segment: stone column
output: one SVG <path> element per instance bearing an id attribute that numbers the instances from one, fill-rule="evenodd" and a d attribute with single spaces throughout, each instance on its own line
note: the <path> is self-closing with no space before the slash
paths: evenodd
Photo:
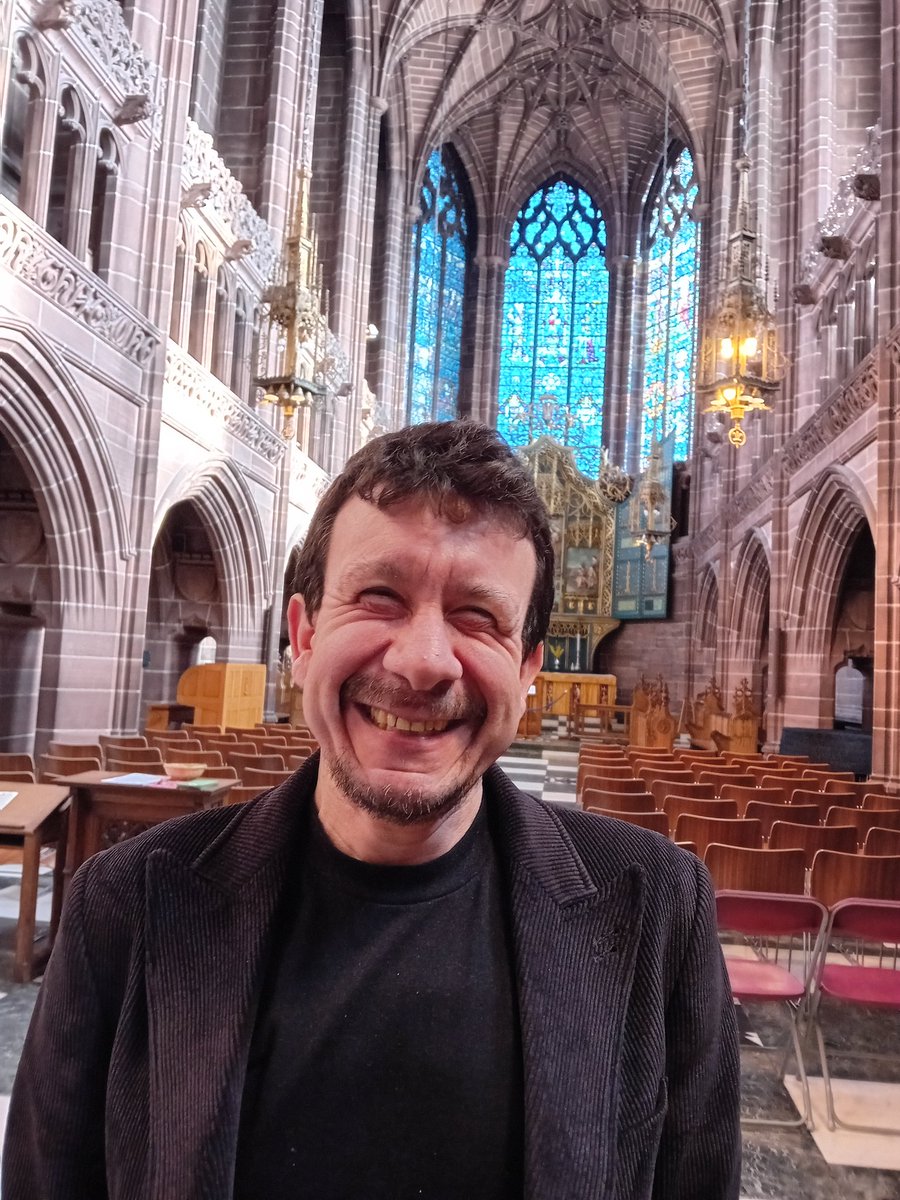
<path id="1" fill-rule="evenodd" d="M 406 385 L 405 370 L 407 363 L 409 332 L 409 302 L 411 287 L 411 231 L 419 215 L 418 205 L 408 209 L 404 205 L 405 193 L 403 173 L 392 164 L 388 169 L 387 226 L 380 234 L 385 243 L 383 293 L 375 371 L 371 385 L 377 397 L 377 411 L 392 429 L 400 427 L 406 420 Z"/>
<path id="2" fill-rule="evenodd" d="M 98 159 L 97 148 L 82 138 L 70 151 L 69 169 L 70 179 L 67 197 L 68 215 L 68 247 L 74 256 L 83 262 L 87 262 L 89 236 L 93 198 L 94 182 Z"/>
<path id="3" fill-rule="evenodd" d="M 489 424 L 496 423 L 499 380 L 499 364 L 501 343 L 505 278 L 509 255 L 486 255 L 478 255 L 473 262 L 476 273 L 476 315 L 475 328 L 479 331 L 474 357 L 471 417 Z"/>
<path id="4" fill-rule="evenodd" d="M 365 343 L 371 275 L 371 247 L 380 122 L 388 104 L 384 98 L 369 96 L 369 66 L 359 48 L 354 48 L 347 94 L 344 159 L 342 164 L 341 195 L 331 317 L 333 331 L 349 356 L 351 389 L 347 398 L 336 398 L 329 462 L 323 465 L 332 472 L 337 471 L 356 446 L 358 431 L 358 413 L 365 375 Z"/>
<path id="5" fill-rule="evenodd" d="M 878 308 L 877 494 L 876 498 L 877 528 L 873 530 L 876 554 L 875 605 L 875 630 L 872 774 L 876 779 L 896 781 L 900 775 L 900 421 L 897 414 L 900 397 L 900 72 L 896 66 L 900 52 L 900 30 L 896 22 L 896 6 L 889 0 L 882 2 L 881 69 L 881 202 L 878 231 L 877 278 Z"/>
<path id="6" fill-rule="evenodd" d="M 607 261 L 609 272 L 609 313 L 606 347 L 606 365 L 602 425 L 603 443 L 609 450 L 614 462 L 623 464 L 633 471 L 638 467 L 642 396 L 639 385 L 632 396 L 631 381 L 632 345 L 637 356 L 643 356 L 643 347 L 632 340 L 633 331 L 635 263 L 630 255 L 620 254 Z M 631 460 L 628 434 L 630 429 L 635 452 Z"/>

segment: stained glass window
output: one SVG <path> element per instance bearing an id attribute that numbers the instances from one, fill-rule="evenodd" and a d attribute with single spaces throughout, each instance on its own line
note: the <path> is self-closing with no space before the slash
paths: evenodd
<path id="1" fill-rule="evenodd" d="M 644 335 L 644 380 L 641 431 L 641 466 L 648 462 L 652 440 L 674 433 L 674 459 L 685 460 L 690 452 L 695 400 L 694 365 L 696 344 L 699 228 L 693 216 L 698 190 L 692 156 L 685 147 L 664 172 L 658 190 L 651 199 L 645 231 L 643 253 L 647 268 L 646 316 Z"/>
<path id="2" fill-rule="evenodd" d="M 594 479 L 599 471 L 609 295 L 605 226 L 596 203 L 580 185 L 560 176 L 549 180 L 533 194 L 517 215 L 510 238 L 511 256 L 506 274 L 499 379 L 497 429 L 512 446 L 526 445 L 543 433 L 572 448 L 579 469 Z"/>
<path id="3" fill-rule="evenodd" d="M 450 146 L 434 149 L 428 160 L 420 195 L 420 215 L 413 232 L 411 293 L 409 319 L 409 358 L 407 388 L 408 419 L 411 424 L 457 417 L 458 407 L 465 282 L 471 224 L 464 195 L 460 166 Z"/>

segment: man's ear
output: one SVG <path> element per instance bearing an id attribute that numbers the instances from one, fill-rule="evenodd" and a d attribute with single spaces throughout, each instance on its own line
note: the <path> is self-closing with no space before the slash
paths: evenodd
<path id="1" fill-rule="evenodd" d="M 288 602 L 287 619 L 292 655 L 292 680 L 295 685 L 302 687 L 306 676 L 314 633 L 314 624 L 308 615 L 303 596 L 294 593 Z"/>
<path id="2" fill-rule="evenodd" d="M 528 691 L 532 684 L 543 663 L 544 653 L 544 646 L 542 641 L 535 648 L 523 661 L 520 671 L 520 678 L 523 713 L 527 705 Z"/>

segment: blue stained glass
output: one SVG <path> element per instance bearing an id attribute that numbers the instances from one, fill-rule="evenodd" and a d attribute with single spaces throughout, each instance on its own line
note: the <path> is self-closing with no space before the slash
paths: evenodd
<path id="1" fill-rule="evenodd" d="M 429 155 L 420 196 L 420 215 L 412 235 L 412 270 L 409 318 L 409 358 L 407 388 L 408 421 L 412 424 L 457 417 L 466 273 L 471 224 L 460 180 L 460 170 L 449 147 L 442 147 Z"/>
<path id="2" fill-rule="evenodd" d="M 594 479 L 599 473 L 609 297 L 609 281 L 606 263 L 606 229 L 598 208 L 585 190 L 566 178 L 556 177 L 539 188 L 521 208 L 512 229 L 510 260 L 506 275 L 501 337 L 497 429 L 512 446 L 523 446 L 545 433 L 571 448 L 580 469 Z"/>
<path id="3" fill-rule="evenodd" d="M 699 227 L 692 216 L 698 193 L 693 161 L 689 151 L 684 148 L 664 174 L 649 213 L 644 251 L 647 270 L 646 319 L 644 333 L 644 380 L 641 434 L 641 466 L 648 461 L 654 436 L 661 439 L 674 432 L 674 459 L 685 460 L 690 453 L 695 403 L 694 367 L 696 345 Z"/>

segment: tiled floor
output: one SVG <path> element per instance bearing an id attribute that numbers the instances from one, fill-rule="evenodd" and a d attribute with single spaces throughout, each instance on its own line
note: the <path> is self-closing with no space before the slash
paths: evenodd
<path id="1" fill-rule="evenodd" d="M 819 1146 L 805 1128 L 745 1130 L 742 1200 L 900 1200 L 900 1137 L 876 1136 L 874 1149 L 871 1136 L 848 1133 L 833 1135 L 818 1129 Z M 16 985 L 11 982 L 11 955 L 18 898 L 16 866 L 0 862 L 0 1127 L 5 1119 L 6 1102 L 39 984 Z M 577 756 L 571 749 L 543 750 L 535 744 L 516 748 L 500 762 L 522 789 L 551 802 L 574 803 Z M 787 1117 L 795 1114 L 791 1097 L 773 1069 L 773 1062 L 748 1046 L 742 1054 L 744 1104 L 747 1111 Z M 900 1015 L 871 1013 L 840 1019 L 826 1026 L 826 1036 L 837 1043 L 850 1038 L 883 1053 L 900 1052 Z M 862 1088 L 863 1098 L 874 1104 L 875 1122 L 895 1120 L 900 1126 L 900 1066 L 891 1073 L 886 1063 L 878 1062 L 874 1077 L 894 1084 L 886 1091 Z M 765 1044 L 775 1044 L 785 1031 L 765 1012 L 748 1005 L 742 1018 L 743 1027 Z M 39 920 L 49 918 L 49 871 L 39 904 Z M 820 1080 L 812 1079 L 814 1101 Z M 813 1054 L 809 1064 L 816 1070 Z"/>

